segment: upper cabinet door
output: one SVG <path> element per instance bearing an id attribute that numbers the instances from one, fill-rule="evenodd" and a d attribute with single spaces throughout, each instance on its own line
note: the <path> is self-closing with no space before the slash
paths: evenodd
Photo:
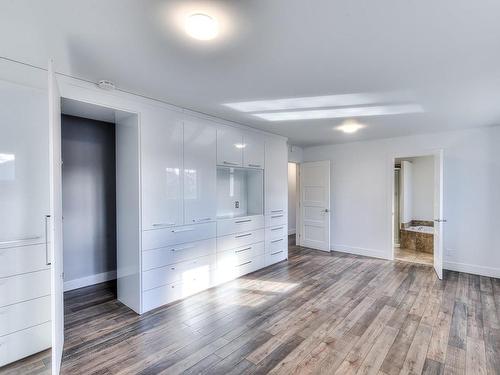
<path id="1" fill-rule="evenodd" d="M 217 165 L 234 166 L 242 166 L 243 158 L 243 150 L 244 146 L 242 133 L 238 130 L 224 127 L 225 128 L 221 128 L 217 129 Z"/>
<path id="2" fill-rule="evenodd" d="M 288 195 L 288 153 L 286 141 L 278 138 L 272 138 L 270 137 L 266 139 L 265 148 L 265 213 L 268 214 L 282 213 L 287 211 Z"/>
<path id="3" fill-rule="evenodd" d="M 245 132 L 243 136 L 243 142 L 244 146 L 243 151 L 243 167 L 259 168 L 264 169 L 265 140 L 263 136 L 249 132 Z"/>
<path id="4" fill-rule="evenodd" d="M 178 113 L 171 111 L 155 109 L 157 110 L 144 112 L 141 117 L 141 144 L 142 194 L 143 230 L 161 228 L 183 224 L 182 175 L 183 155 L 183 130 L 182 119 Z"/>
<path id="5" fill-rule="evenodd" d="M 185 224 L 204 222 L 215 220 L 216 216 L 216 139 L 216 127 L 208 121 L 191 117 L 186 117 L 184 123 L 184 218 Z"/>

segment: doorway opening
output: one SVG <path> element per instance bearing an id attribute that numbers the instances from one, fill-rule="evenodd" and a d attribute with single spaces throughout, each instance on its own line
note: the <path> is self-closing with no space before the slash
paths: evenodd
<path id="1" fill-rule="evenodd" d="M 435 173 L 434 168 L 435 164 L 434 155 L 396 158 L 394 162 L 394 177 L 393 226 L 393 244 L 394 258 L 401 261 L 430 265 L 434 265 L 434 211 Z"/>
<path id="2" fill-rule="evenodd" d="M 298 228 L 298 210 L 299 202 L 298 204 L 299 194 L 299 165 L 293 162 L 289 162 L 288 165 L 288 242 L 289 246 L 294 246 L 298 244 L 297 238 L 299 233 Z"/>

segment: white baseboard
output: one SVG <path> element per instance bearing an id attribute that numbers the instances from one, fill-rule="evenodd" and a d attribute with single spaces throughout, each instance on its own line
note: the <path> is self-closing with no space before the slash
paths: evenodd
<path id="1" fill-rule="evenodd" d="M 442 268 L 449 270 L 467 273 L 496 278 L 500 278 L 500 268 L 489 267 L 455 262 L 445 261 Z"/>
<path id="2" fill-rule="evenodd" d="M 87 286 L 96 284 L 116 279 L 117 275 L 116 271 L 109 271 L 103 273 L 92 275 L 78 279 L 70 280 L 64 282 L 64 291 L 68 291 L 80 288 Z"/>
<path id="3" fill-rule="evenodd" d="M 390 255 L 383 251 L 373 249 L 359 248 L 348 246 L 333 244 L 331 246 L 331 250 L 341 252 L 371 257 L 383 259 L 390 260 Z"/>
<path id="4" fill-rule="evenodd" d="M 288 235 L 296 234 L 296 229 L 289 229 L 288 231 Z"/>

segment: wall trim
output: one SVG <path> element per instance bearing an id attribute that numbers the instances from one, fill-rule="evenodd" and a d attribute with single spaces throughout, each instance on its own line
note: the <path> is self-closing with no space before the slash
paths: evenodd
<path id="1" fill-rule="evenodd" d="M 77 279 L 65 281 L 64 284 L 64 291 L 68 291 L 80 288 L 87 286 L 93 285 L 111 280 L 115 280 L 117 277 L 117 271 L 109 271 L 103 273 L 92 275 Z"/>
<path id="2" fill-rule="evenodd" d="M 335 244 L 331 244 L 331 251 L 336 251 L 346 253 L 371 257 L 388 260 L 391 260 L 387 253 L 387 252 L 379 250 L 374 249 L 360 248 L 349 246 Z"/>
<path id="3" fill-rule="evenodd" d="M 500 278 L 500 268 L 491 267 L 462 263 L 446 261 L 442 264 L 444 269 L 454 271 L 468 273 L 483 276 L 498 278 Z"/>

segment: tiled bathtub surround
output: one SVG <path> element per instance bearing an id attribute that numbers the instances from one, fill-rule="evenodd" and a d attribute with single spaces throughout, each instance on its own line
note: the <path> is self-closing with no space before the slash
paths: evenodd
<path id="1" fill-rule="evenodd" d="M 433 221 L 425 221 L 413 220 L 410 222 L 401 224 L 400 235 L 400 248 L 433 254 L 433 249 L 434 235 L 431 233 L 427 233 L 408 229 L 410 228 L 423 226 L 426 227 L 433 227 Z"/>

